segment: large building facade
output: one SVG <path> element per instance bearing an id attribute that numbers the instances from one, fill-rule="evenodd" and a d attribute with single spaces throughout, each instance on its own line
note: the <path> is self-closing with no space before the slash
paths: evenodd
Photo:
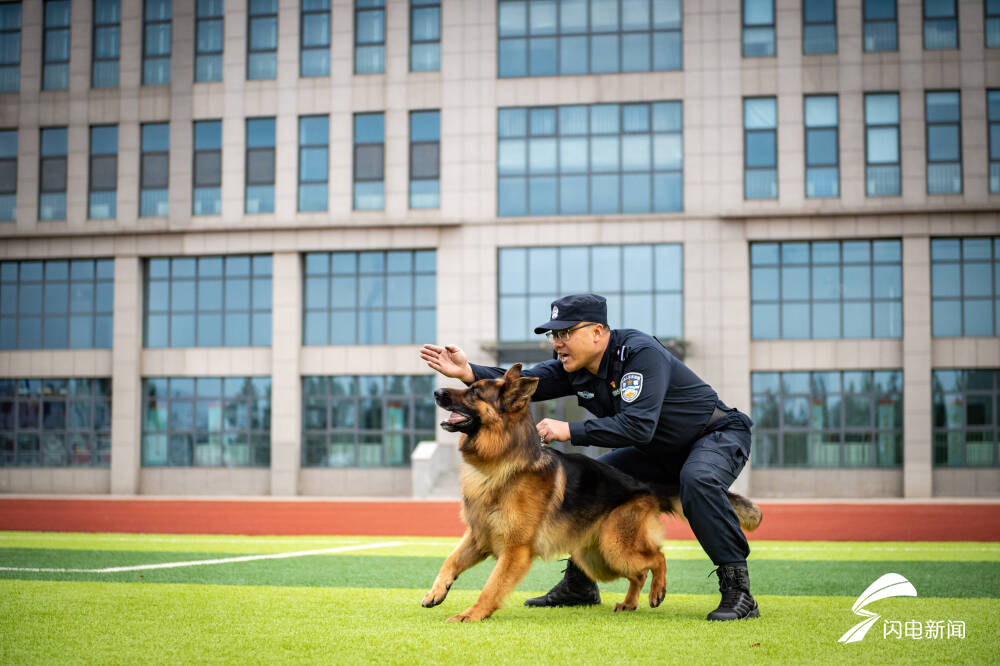
<path id="1" fill-rule="evenodd" d="M 752 459 L 737 484 L 755 497 L 919 497 L 1000 495 L 1000 3 L 992 0 L 742 0 L 28 0 L 0 3 L 0 491 L 61 494 L 409 496 L 412 452 L 419 441 L 455 442 L 439 428 L 431 393 L 442 381 L 418 360 L 418 344 L 436 340 L 461 345 L 473 361 L 491 364 L 544 359 L 548 353 L 531 332 L 558 294 L 590 290 L 608 296 L 611 326 L 646 329 L 666 341 L 730 404 L 750 412 L 756 421 Z M 577 419 L 580 408 L 566 402 L 545 409 Z"/>

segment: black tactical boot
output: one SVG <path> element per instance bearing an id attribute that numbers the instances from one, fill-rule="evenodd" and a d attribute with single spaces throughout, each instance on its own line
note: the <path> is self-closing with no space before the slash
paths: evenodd
<path id="1" fill-rule="evenodd" d="M 584 572 L 574 564 L 572 560 L 568 560 L 564 578 L 552 588 L 549 592 L 542 596 L 526 600 L 523 605 L 531 607 L 578 606 L 595 605 L 600 604 L 600 596 L 597 584 L 588 578 Z"/>
<path id="2" fill-rule="evenodd" d="M 719 607 L 706 616 L 708 620 L 717 621 L 744 619 L 750 617 L 759 617 L 759 611 L 757 603 L 750 593 L 748 571 L 746 563 L 733 563 L 719 566 L 716 570 L 719 578 L 719 586 L 722 597 Z"/>

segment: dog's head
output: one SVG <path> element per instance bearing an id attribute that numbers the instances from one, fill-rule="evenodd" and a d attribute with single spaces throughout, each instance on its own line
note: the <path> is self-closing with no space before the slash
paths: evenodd
<path id="1" fill-rule="evenodd" d="M 513 364 L 501 379 L 485 379 L 474 382 L 466 389 L 437 389 L 434 394 L 437 405 L 450 412 L 449 418 L 440 424 L 448 432 L 460 432 L 470 437 L 476 434 L 482 427 L 499 425 L 513 418 L 522 418 L 527 411 L 531 396 L 537 387 L 538 378 L 521 376 L 521 364 Z"/>

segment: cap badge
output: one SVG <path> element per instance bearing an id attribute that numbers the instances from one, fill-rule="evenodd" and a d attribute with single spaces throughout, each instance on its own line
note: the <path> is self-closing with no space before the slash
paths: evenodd
<path id="1" fill-rule="evenodd" d="M 551 319 L 555 321 L 558 317 L 559 312 L 557 307 L 553 306 L 551 314 Z"/>

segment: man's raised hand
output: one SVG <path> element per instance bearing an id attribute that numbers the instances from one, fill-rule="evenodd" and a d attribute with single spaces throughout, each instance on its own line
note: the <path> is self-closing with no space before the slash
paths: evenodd
<path id="1" fill-rule="evenodd" d="M 426 362 L 428 366 L 445 376 L 458 379 L 470 383 L 476 379 L 464 351 L 460 347 L 453 345 L 439 346 L 431 344 L 426 344 L 421 347 L 419 354 L 422 360 Z"/>

